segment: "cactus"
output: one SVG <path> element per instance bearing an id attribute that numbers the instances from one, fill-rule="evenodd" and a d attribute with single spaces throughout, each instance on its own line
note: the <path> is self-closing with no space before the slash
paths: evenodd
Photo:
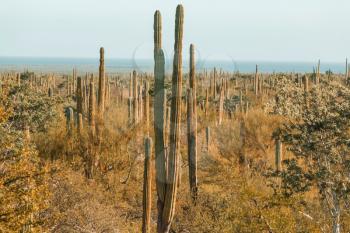
<path id="1" fill-rule="evenodd" d="M 217 91 L 217 85 L 216 87 L 217 83 L 217 79 L 216 81 L 217 78 L 216 75 L 217 77 L 217 72 L 215 67 L 214 67 L 213 82 L 213 99 L 216 99 Z"/>
<path id="2" fill-rule="evenodd" d="M 306 74 L 304 77 L 304 91 L 306 94 L 309 90 L 308 77 Z"/>
<path id="3" fill-rule="evenodd" d="M 82 113 L 78 113 L 78 121 L 77 128 L 78 134 L 82 134 L 81 133 L 83 129 L 83 117 Z"/>
<path id="4" fill-rule="evenodd" d="M 349 73 L 348 68 L 349 68 L 348 64 L 348 60 L 346 57 L 346 61 L 345 74 L 345 81 L 348 85 L 348 75 Z"/>
<path id="5" fill-rule="evenodd" d="M 76 107 L 77 111 L 77 116 L 79 113 L 83 114 L 83 102 L 82 95 L 83 97 L 82 90 L 82 81 L 81 77 L 78 77 L 77 80 L 76 95 L 77 109 Z"/>
<path id="6" fill-rule="evenodd" d="M 209 91 L 207 88 L 206 90 L 205 105 L 205 116 L 209 115 L 208 114 L 209 108 Z"/>
<path id="7" fill-rule="evenodd" d="M 105 76 L 104 53 L 104 49 L 102 46 L 100 49 L 100 56 L 99 75 L 99 80 L 98 99 L 98 108 L 100 120 L 102 119 L 104 111 L 105 105 Z"/>
<path id="8" fill-rule="evenodd" d="M 96 116 L 95 109 L 95 91 L 94 86 L 93 79 L 92 79 L 89 85 L 89 106 L 88 119 L 90 130 L 90 134 L 91 138 L 94 138 L 95 134 L 95 114 Z"/>
<path id="9" fill-rule="evenodd" d="M 145 233 L 150 233 L 151 231 L 151 216 L 152 188 L 152 178 L 151 163 L 152 145 L 152 141 L 150 137 L 146 137 L 148 138 L 145 138 L 145 151 L 144 170 L 144 174 L 143 195 L 143 217 L 142 232 Z"/>
<path id="10" fill-rule="evenodd" d="M 163 226 L 163 210 L 165 202 L 166 174 L 167 169 L 165 149 L 165 106 L 166 106 L 164 89 L 165 89 L 164 83 L 165 79 L 165 62 L 164 55 L 163 51 L 161 47 L 162 43 L 161 42 L 161 15 L 159 11 L 156 11 L 154 15 L 154 58 L 155 62 L 154 71 L 155 82 L 154 87 L 154 120 L 155 142 L 156 175 L 156 182 L 158 201 L 157 200 L 158 212 L 158 227 L 157 225 L 158 232 L 162 232 Z"/>
<path id="11" fill-rule="evenodd" d="M 149 107 L 150 107 L 149 92 L 149 84 L 148 80 L 146 80 L 145 87 L 145 98 L 144 105 L 145 103 L 144 110 L 144 114 L 147 133 L 148 135 L 149 133 L 149 120 L 150 122 L 149 115 L 149 110 L 150 112 Z"/>
<path id="12" fill-rule="evenodd" d="M 320 60 L 318 60 L 318 63 L 316 77 L 316 84 L 317 86 L 320 82 Z"/>
<path id="13" fill-rule="evenodd" d="M 256 69 L 254 82 L 255 86 L 254 84 L 255 95 L 257 96 L 259 93 L 259 82 L 258 69 L 258 65 L 256 65 Z"/>
<path id="14" fill-rule="evenodd" d="M 183 28 L 183 22 L 184 14 L 182 5 L 178 5 L 176 10 L 175 31 L 175 39 L 174 52 L 172 81 L 171 118 L 169 148 L 169 152 L 168 157 L 169 162 L 168 169 L 168 178 L 166 188 L 166 193 L 162 219 L 162 228 L 163 232 L 168 232 L 175 212 L 175 207 L 177 191 L 177 185 L 179 177 L 180 137 L 181 104 L 182 82 L 182 50 Z"/>
<path id="15" fill-rule="evenodd" d="M 209 153 L 210 139 L 210 128 L 208 125 L 206 128 L 206 139 L 207 153 Z"/>
<path id="16" fill-rule="evenodd" d="M 187 121 L 187 125 L 188 133 L 187 131 L 188 145 L 188 152 L 189 174 L 189 179 L 191 196 L 194 201 L 197 197 L 198 190 L 197 181 L 197 121 L 196 98 L 196 84 L 195 65 L 194 50 L 194 46 L 192 43 L 190 46 L 190 89 L 188 90 Z"/>
<path id="17" fill-rule="evenodd" d="M 280 138 L 279 137 L 275 139 L 275 167 L 277 172 L 283 171 L 282 170 L 282 143 Z"/>
<path id="18" fill-rule="evenodd" d="M 171 120 L 168 159 L 168 164 L 165 164 L 164 143 L 164 109 L 165 105 L 164 100 L 164 71 L 164 55 L 161 49 L 160 28 L 161 26 L 159 10 L 155 14 L 155 22 L 154 26 L 155 36 L 155 109 L 155 120 L 156 142 L 156 157 L 157 179 L 158 205 L 158 224 L 157 229 L 159 233 L 168 233 L 175 213 L 176 199 L 179 175 L 180 132 L 182 77 L 182 49 L 183 27 L 183 6 L 179 4 L 176 10 L 175 31 L 174 57 L 173 62 L 172 88 L 171 103 Z"/>
<path id="19" fill-rule="evenodd" d="M 72 107 L 68 107 L 70 108 L 66 109 L 66 121 L 67 135 L 70 136 L 72 135 L 72 133 L 74 126 L 74 112 Z"/>
<path id="20" fill-rule="evenodd" d="M 133 72 L 133 123 L 136 124 L 138 123 L 138 89 L 137 74 L 135 70 Z"/>
<path id="21" fill-rule="evenodd" d="M 218 110 L 219 114 L 218 125 L 221 125 L 223 120 L 224 102 L 224 97 L 223 88 L 220 88 L 219 104 L 219 112 Z"/>
<path id="22" fill-rule="evenodd" d="M 245 123 L 244 119 L 241 119 L 240 124 L 240 148 L 239 159 L 239 163 L 244 166 L 246 163 L 246 151 L 245 153 L 246 145 L 246 132 Z"/>

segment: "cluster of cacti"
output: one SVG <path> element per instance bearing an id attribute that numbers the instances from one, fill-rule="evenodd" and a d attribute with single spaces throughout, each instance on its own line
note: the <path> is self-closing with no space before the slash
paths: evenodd
<path id="1" fill-rule="evenodd" d="M 164 83 L 165 76 L 164 63 L 164 55 L 161 44 L 161 16 L 159 11 L 156 11 L 154 18 L 154 50 L 155 68 L 154 73 L 155 77 L 154 118 L 155 140 L 156 170 L 156 179 L 158 199 L 158 232 L 169 232 L 171 223 L 174 216 L 179 176 L 180 136 L 181 103 L 182 87 L 182 49 L 183 27 L 183 19 L 184 15 L 182 5 L 179 5 L 176 10 L 175 29 L 174 57 L 173 64 L 172 86 L 171 101 L 170 126 L 169 143 L 169 149 L 165 151 L 165 117 L 166 101 L 164 91 L 165 88 Z"/>

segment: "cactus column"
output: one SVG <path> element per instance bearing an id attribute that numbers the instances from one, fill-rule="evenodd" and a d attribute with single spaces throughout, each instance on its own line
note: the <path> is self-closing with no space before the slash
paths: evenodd
<path id="1" fill-rule="evenodd" d="M 80 133 L 82 129 L 82 119 L 83 109 L 83 105 L 82 100 L 83 102 L 82 95 L 82 82 L 81 77 L 78 77 L 77 80 L 76 96 L 77 106 L 77 116 L 78 128 L 78 132 Z"/>
<path id="2" fill-rule="evenodd" d="M 152 195 L 151 197 L 152 188 L 151 184 L 152 178 L 151 163 L 152 145 L 152 141 L 150 137 L 145 138 L 145 150 L 144 171 L 144 175 L 143 196 L 143 219 L 142 232 L 145 233 L 150 233 L 151 231 L 151 209 Z"/>
<path id="3" fill-rule="evenodd" d="M 163 227 L 163 223 L 162 219 L 165 200 L 166 178 L 165 136 L 165 97 L 164 93 L 165 85 L 164 87 L 165 75 L 165 62 L 163 50 L 162 51 L 161 30 L 162 25 L 161 22 L 161 15 L 159 11 L 156 11 L 154 15 L 154 58 L 155 62 L 154 71 L 155 82 L 154 87 L 154 120 L 155 142 L 155 150 L 156 182 L 157 194 L 158 198 L 157 202 L 158 212 L 158 216 L 157 231 L 162 232 Z"/>
<path id="4" fill-rule="evenodd" d="M 89 90 L 89 98 L 88 119 L 90 130 L 90 134 L 91 138 L 94 138 L 95 134 L 95 98 L 95 91 L 94 87 L 93 78 L 90 83 Z"/>
<path id="5" fill-rule="evenodd" d="M 189 178 L 191 197 L 195 200 L 197 196 L 198 191 L 197 182 L 197 121 L 196 98 L 196 84 L 195 69 L 194 46 L 192 43 L 190 46 L 190 88 L 188 92 L 187 120 L 188 138 L 188 152 L 189 174 Z"/>
<path id="6" fill-rule="evenodd" d="M 104 111 L 105 103 L 105 76 L 104 57 L 104 49 L 102 46 L 100 49 L 100 56 L 99 75 L 99 81 L 98 100 L 98 108 L 100 118 L 102 119 Z"/>
<path id="7" fill-rule="evenodd" d="M 168 177 L 167 181 L 164 206 L 162 220 L 162 232 L 168 233 L 175 213 L 175 207 L 178 183 L 179 175 L 178 176 L 179 170 L 180 144 L 180 131 L 181 109 L 182 80 L 182 50 L 183 28 L 183 23 L 184 13 L 182 5 L 178 5 L 176 12 L 175 29 L 175 38 L 174 51 L 173 68 L 172 83 L 171 112 L 171 121 L 170 132 L 168 162 L 169 160 L 168 171 Z"/>

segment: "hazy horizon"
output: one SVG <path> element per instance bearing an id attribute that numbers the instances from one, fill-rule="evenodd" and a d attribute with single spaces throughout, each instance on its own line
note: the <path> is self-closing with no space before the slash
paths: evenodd
<path id="1" fill-rule="evenodd" d="M 343 27 L 345 23 L 350 21 L 350 15 L 346 12 L 350 7 L 350 2 L 342 0 L 336 2 L 323 0 L 296 0 L 292 2 L 285 0 L 268 0 L 264 1 L 254 0 L 224 0 L 217 4 L 212 4 L 207 1 L 191 1 L 187 0 L 170 2 L 148 2 L 113 0 L 100 1 L 96 0 L 53 0 L 49 1 L 41 0 L 5 0 L 0 10 L 0 20 L 5 23 L 0 25 L 2 36 L 0 47 L 0 57 L 51 57 L 74 58 L 98 58 L 99 47 L 103 46 L 106 51 L 106 58 L 137 59 L 153 59 L 153 15 L 156 9 L 161 10 L 163 22 L 163 47 L 168 56 L 172 54 L 174 39 L 174 20 L 176 4 L 182 3 L 185 9 L 184 40 L 183 53 L 184 59 L 188 58 L 189 43 L 194 43 L 197 50 L 197 56 L 207 60 L 268 61 L 288 62 L 292 61 L 305 62 L 315 62 L 319 59 L 328 62 L 343 62 L 350 53 L 349 43 L 350 39 L 350 31 Z"/>

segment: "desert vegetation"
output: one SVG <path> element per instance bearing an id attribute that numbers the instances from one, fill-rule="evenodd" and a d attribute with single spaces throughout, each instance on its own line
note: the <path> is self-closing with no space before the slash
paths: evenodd
<path id="1" fill-rule="evenodd" d="M 184 8 L 179 4 L 175 16 L 174 53 L 172 73 L 165 73 L 165 60 L 162 45 L 162 15 L 158 10 L 154 15 L 154 73 L 142 73 L 132 69 L 129 73 L 109 73 L 104 64 L 105 48 L 100 48 L 99 71 L 88 73 L 73 68 L 70 75 L 26 72 L 2 72 L 0 81 L 0 232 L 203 232 L 235 232 L 239 233 L 266 232 L 270 233 L 289 232 L 350 232 L 350 120 L 350 96 L 348 63 L 344 68 L 345 74 L 320 73 L 320 60 L 311 73 L 261 73 L 257 64 L 255 73 L 229 73 L 217 67 L 210 70 L 196 69 L 195 45 L 191 43 L 189 51 L 183 51 L 183 27 L 186 22 Z M 190 58 L 188 71 L 183 69 L 183 53 L 188 53 Z"/>

